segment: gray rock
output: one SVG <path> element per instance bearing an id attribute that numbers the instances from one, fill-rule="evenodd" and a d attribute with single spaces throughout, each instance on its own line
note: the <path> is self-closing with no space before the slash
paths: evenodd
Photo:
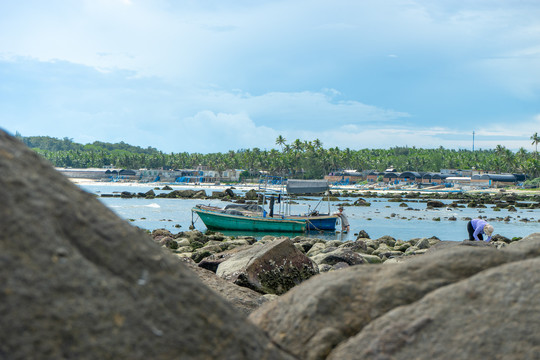
<path id="1" fill-rule="evenodd" d="M 245 250 L 240 251 L 220 264 L 217 269 L 217 275 L 238 285 L 245 286 L 260 292 L 280 295 L 314 275 L 318 273 L 318 267 L 310 259 L 294 246 L 293 242 L 288 238 L 281 238 L 265 244 L 256 244 Z"/>
<path id="2" fill-rule="evenodd" d="M 250 289 L 236 285 L 219 277 L 213 272 L 200 267 L 200 262 L 198 265 L 193 261 L 186 261 L 186 265 L 193 271 L 204 284 L 224 298 L 238 310 L 247 315 L 265 303 L 270 301 L 270 299 L 259 293 Z"/>
<path id="3" fill-rule="evenodd" d="M 18 140 L 0 131 L 0 283 L 0 357 L 6 359 L 193 359 L 224 358 L 252 359 L 265 358 L 282 359 L 291 357 L 273 345 L 265 335 L 221 297 L 202 284 L 199 279 L 168 250 L 163 249 L 146 234 L 122 220 L 92 195 L 81 190 Z"/>
<path id="4" fill-rule="evenodd" d="M 445 207 L 445 204 L 443 202 L 436 200 L 429 200 L 426 204 L 427 207 L 430 208 L 440 208 Z"/>
<path id="5" fill-rule="evenodd" d="M 516 242 L 509 245 L 507 249 L 498 250 L 491 247 L 483 247 L 451 246 L 433 253 L 415 257 L 403 262 L 386 266 L 354 266 L 338 271 L 331 271 L 315 277 L 288 292 L 274 302 L 264 305 L 250 315 L 250 319 L 267 333 L 286 350 L 300 358 L 307 359 L 324 359 L 334 348 L 360 332 L 371 322 L 400 306 L 414 304 L 430 293 L 469 278 L 484 271 L 505 264 L 539 256 L 540 248 L 540 234 L 535 234 L 533 238 L 520 245 Z M 516 332 L 521 332 L 523 328 L 519 322 L 511 322 Z M 449 354 L 454 353 L 457 343 L 450 343 L 447 349 Z M 515 277 L 530 277 L 526 271 L 515 273 Z M 490 349 L 492 356 L 487 358 L 496 358 L 497 350 Z M 540 331 L 535 331 L 537 343 L 540 343 Z M 504 298 L 505 294 L 501 291 L 497 296 Z M 482 341 L 485 337 L 477 336 L 478 341 Z M 360 358 L 354 354 L 347 358 Z M 392 358 L 381 356 L 380 359 Z M 476 288 L 470 286 L 471 292 Z M 492 282 L 497 278 L 491 277 Z"/>
<path id="6" fill-rule="evenodd" d="M 413 245 L 417 248 L 420 249 L 426 249 L 430 247 L 430 244 L 428 239 L 427 238 L 423 238 L 419 240 Z"/>
<path id="7" fill-rule="evenodd" d="M 358 239 L 363 239 L 367 238 L 368 239 L 370 238 L 368 234 L 365 230 L 362 230 L 358 233 L 357 238 Z"/>
<path id="8" fill-rule="evenodd" d="M 314 244 L 313 245 L 307 253 L 307 256 L 311 257 L 316 255 L 319 254 L 324 251 L 326 247 L 325 244 L 326 243 L 318 242 Z"/>
<path id="9" fill-rule="evenodd" d="M 198 264 L 199 267 L 209 270 L 215 273 L 217 272 L 217 269 L 220 264 L 231 257 L 235 254 L 247 248 L 242 248 L 238 247 L 230 250 L 225 251 L 210 255 L 202 259 Z"/>
<path id="10" fill-rule="evenodd" d="M 380 257 L 375 255 L 363 254 L 360 255 L 363 257 L 365 263 L 371 264 L 382 263 L 382 261 Z"/>
<path id="11" fill-rule="evenodd" d="M 339 262 L 332 266 L 332 271 L 339 270 L 346 268 L 350 266 L 348 263 L 344 262 Z"/>
<path id="12" fill-rule="evenodd" d="M 345 263 L 349 265 L 357 265 L 365 263 L 364 258 L 359 254 L 355 252 L 348 248 L 339 248 L 331 252 L 319 254 L 311 258 L 314 261 L 319 265 L 323 264 L 327 264 L 332 266 L 341 263 Z"/>
<path id="13" fill-rule="evenodd" d="M 362 239 L 358 239 L 357 237 L 357 240 L 353 242 L 351 241 L 343 245 L 342 246 L 342 247 L 351 249 L 353 251 L 363 253 L 367 251 L 367 246 L 364 240 Z"/>
<path id="14" fill-rule="evenodd" d="M 540 312 L 540 284 L 540 258 L 502 265 L 478 274 L 460 282 L 438 289 L 411 305 L 396 308 L 368 325 L 358 334 L 341 345 L 331 353 L 328 359 L 443 359 L 537 359 L 540 354 L 540 322 L 538 316 Z"/>
<path id="15" fill-rule="evenodd" d="M 245 193 L 245 199 L 248 200 L 257 200 L 258 198 L 258 194 L 253 188 Z"/>
<path id="16" fill-rule="evenodd" d="M 380 243 L 378 244 L 385 244 L 389 246 L 389 247 L 393 247 L 395 245 L 396 241 L 397 240 L 392 237 L 387 235 L 376 240 Z"/>
<path id="17" fill-rule="evenodd" d="M 332 270 L 332 266 L 327 264 L 321 264 L 317 266 L 319 267 L 318 268 L 320 273 L 327 272 L 331 270 Z"/>

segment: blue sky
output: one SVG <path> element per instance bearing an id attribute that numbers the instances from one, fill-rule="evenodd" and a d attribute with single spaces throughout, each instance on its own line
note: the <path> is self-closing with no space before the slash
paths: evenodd
<path id="1" fill-rule="evenodd" d="M 87 143 L 97 140 L 155 147 L 166 152 L 220 152 L 257 147 L 264 149 L 278 148 L 274 141 L 279 134 L 289 141 L 321 139 L 323 146 L 356 149 L 401 146 L 460 148 L 471 149 L 474 129 L 476 148 L 493 148 L 499 144 L 516 151 L 521 147 L 533 152 L 530 136 L 540 130 L 540 1 L 464 0 L 387 0 L 383 1 L 303 0 L 272 1 L 118 0 L 23 0 L 0 2 L 0 127 L 12 133 L 19 131 L 23 136 L 46 135 Z"/>

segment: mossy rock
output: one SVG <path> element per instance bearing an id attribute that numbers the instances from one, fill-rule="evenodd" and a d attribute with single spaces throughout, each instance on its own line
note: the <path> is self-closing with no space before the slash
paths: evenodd
<path id="1" fill-rule="evenodd" d="M 198 241 L 192 241 L 190 244 L 193 250 L 194 250 L 204 247 L 204 244 Z"/>
<path id="2" fill-rule="evenodd" d="M 373 264 L 382 263 L 382 261 L 380 257 L 375 255 L 365 254 L 361 254 L 362 258 L 369 264 Z"/>
<path id="3" fill-rule="evenodd" d="M 212 252 L 206 250 L 204 251 L 198 251 L 194 252 L 191 256 L 191 259 L 198 263 L 205 258 L 212 255 Z"/>

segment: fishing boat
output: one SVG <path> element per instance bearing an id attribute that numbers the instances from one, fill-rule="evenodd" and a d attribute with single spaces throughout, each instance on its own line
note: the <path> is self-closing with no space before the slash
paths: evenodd
<path id="1" fill-rule="evenodd" d="M 265 187 L 263 193 L 262 206 L 254 204 L 244 205 L 232 204 L 222 208 L 204 205 L 197 205 L 192 209 L 192 213 L 197 214 L 208 229 L 225 230 L 240 230 L 261 232 L 265 231 L 274 232 L 303 232 L 311 230 L 322 231 L 335 231 L 337 222 L 341 220 L 343 224 L 348 224 L 346 217 L 342 212 L 330 214 L 330 206 L 328 201 L 328 213 L 321 213 L 317 208 L 310 210 L 305 214 L 291 214 L 291 206 L 290 195 L 307 195 L 328 193 L 328 182 L 323 180 L 287 180 L 286 193 L 283 189 L 271 190 Z M 269 206 L 268 211 L 264 208 L 268 199 Z"/>
<path id="2" fill-rule="evenodd" d="M 296 220 L 279 217 L 267 217 L 263 209 L 261 212 L 255 212 L 248 210 L 243 211 L 239 208 L 223 208 L 201 205 L 197 205 L 191 211 L 198 215 L 208 229 L 225 230 L 238 230 L 260 232 L 304 232 L 306 229 L 306 222 L 300 219 Z"/>

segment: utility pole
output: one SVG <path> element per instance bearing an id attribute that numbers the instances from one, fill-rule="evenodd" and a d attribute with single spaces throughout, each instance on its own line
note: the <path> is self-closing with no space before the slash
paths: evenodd
<path id="1" fill-rule="evenodd" d="M 475 132 L 473 129 L 473 134 L 472 132 L 473 136 L 472 151 L 473 153 L 474 151 L 474 140 Z"/>

